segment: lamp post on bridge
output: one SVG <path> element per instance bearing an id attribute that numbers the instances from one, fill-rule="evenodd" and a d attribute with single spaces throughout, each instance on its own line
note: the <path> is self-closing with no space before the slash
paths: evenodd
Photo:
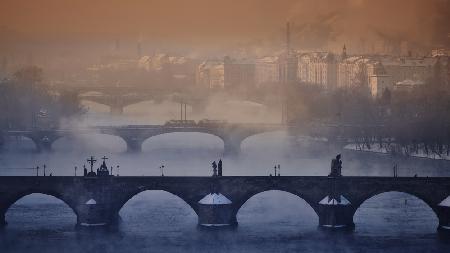
<path id="1" fill-rule="evenodd" d="M 163 165 L 162 165 L 159 167 L 161 171 L 161 176 L 164 176 L 164 170 L 165 166 Z"/>
<path id="2" fill-rule="evenodd" d="M 187 105 L 185 101 L 183 100 L 181 100 L 180 105 L 180 117 L 181 121 L 186 121 L 187 119 L 186 107 Z"/>

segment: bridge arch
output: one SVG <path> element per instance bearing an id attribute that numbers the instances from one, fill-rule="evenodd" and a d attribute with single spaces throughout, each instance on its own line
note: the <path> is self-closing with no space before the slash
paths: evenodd
<path id="1" fill-rule="evenodd" d="M 437 214 L 436 205 L 429 200 L 428 199 L 426 195 L 416 191 L 401 189 L 391 189 L 379 190 L 380 189 L 373 191 L 356 201 L 352 202 L 354 206 L 354 211 L 356 212 L 361 205 L 368 200 L 379 195 L 389 193 L 401 193 L 409 195 L 414 197 L 420 200 L 433 210 L 435 214 Z"/>
<path id="2" fill-rule="evenodd" d="M 75 203 L 72 203 L 70 200 L 66 199 L 60 194 L 56 192 L 50 191 L 28 190 L 27 191 L 16 194 L 10 197 L 2 203 L 3 210 L 0 210 L 0 216 L 3 216 L 4 220 L 8 210 L 10 210 L 13 205 L 22 199 L 35 194 L 40 195 L 41 195 L 55 199 L 60 201 L 65 204 L 64 205 L 70 209 L 71 209 L 72 213 L 75 214 L 77 220 L 78 214 L 77 210 L 75 207 Z"/>
<path id="3" fill-rule="evenodd" d="M 285 190 L 274 189 L 270 189 L 257 192 L 250 194 L 244 198 L 237 205 L 235 210 L 235 214 L 238 218 L 240 210 L 244 208 L 247 208 L 247 204 L 252 202 L 255 199 L 265 196 L 262 200 L 257 202 L 257 205 L 265 205 L 276 206 L 277 210 L 282 211 L 296 209 L 298 209 L 299 213 L 305 212 L 305 213 L 310 215 L 316 219 L 316 224 L 318 224 L 318 211 L 316 205 L 311 205 L 312 201 L 308 201 L 308 197 L 302 195 L 297 193 Z M 281 195 L 284 198 L 280 198 Z M 264 202 L 270 202 L 268 204 Z M 291 208 L 285 208 L 287 207 L 293 207 Z"/>
<path id="4" fill-rule="evenodd" d="M 92 132 L 93 133 L 82 133 L 74 135 L 67 135 L 60 138 L 54 141 L 52 145 L 52 149 L 56 151 L 61 150 L 67 151 L 65 150 L 73 151 L 80 147 L 84 151 L 93 151 L 104 150 L 105 152 L 109 152 L 118 153 L 126 150 L 127 146 L 126 142 L 121 137 L 116 135 Z M 67 145 L 68 142 L 71 145 Z"/>
<path id="5" fill-rule="evenodd" d="M 30 151 L 34 151 L 38 150 L 38 145 L 33 138 L 24 134 L 23 135 L 19 135 L 11 136 L 7 141 L 5 144 L 8 144 L 13 150 Z"/>
<path id="6" fill-rule="evenodd" d="M 184 145 L 192 143 L 195 141 L 195 146 L 202 146 L 206 145 L 210 146 L 213 145 L 218 148 L 225 149 L 225 142 L 224 138 L 220 136 L 213 133 L 197 131 L 185 131 L 179 130 L 181 131 L 174 131 L 156 134 L 145 139 L 142 144 L 143 149 L 148 146 L 150 146 L 154 143 L 162 142 L 161 139 L 163 140 L 167 138 L 176 137 L 178 134 L 178 138 L 174 138 L 174 142 L 181 143 Z M 197 138 L 200 136 L 205 136 L 213 137 L 208 139 L 204 138 Z M 180 142 L 180 138 L 186 138 L 185 141 Z M 163 142 L 166 143 L 168 142 Z"/>
<path id="7" fill-rule="evenodd" d="M 120 214 L 126 206 L 127 204 L 136 200 L 145 202 L 150 200 L 151 201 L 160 200 L 157 204 L 158 208 L 164 209 L 159 206 L 166 204 L 169 197 L 171 203 L 175 203 L 177 206 L 181 206 L 185 205 L 185 206 L 189 207 L 188 210 L 193 211 L 193 214 L 197 214 L 197 207 L 196 203 L 191 203 L 187 201 L 181 196 L 176 193 L 172 192 L 168 190 L 158 189 L 154 189 L 150 187 L 140 187 L 139 189 L 128 194 L 118 202 L 117 209 L 117 213 Z M 142 197 L 144 193 L 148 193 L 152 196 Z M 188 215 L 190 213 L 184 213 Z"/>
<path id="8" fill-rule="evenodd" d="M 405 220 L 401 217 L 410 219 L 419 218 L 421 221 L 426 220 L 435 223 L 433 229 L 435 229 L 439 223 L 438 213 L 434 206 L 422 196 L 419 194 L 407 191 L 395 190 L 390 190 L 386 191 L 378 191 L 366 196 L 362 202 L 357 203 L 354 210 L 353 218 L 356 223 L 362 223 L 368 219 L 375 220 L 376 223 L 386 223 L 386 219 L 388 219 L 400 223 L 396 225 L 406 224 L 409 226 L 415 220 Z M 397 216 L 398 220 L 391 218 Z M 383 219 L 384 215 L 385 216 L 390 218 Z M 421 217 L 415 217 L 411 215 L 416 215 Z M 399 213 L 403 210 L 404 213 Z"/>
<path id="9" fill-rule="evenodd" d="M 269 130 L 265 130 L 257 131 L 255 129 L 255 132 L 249 134 L 242 139 L 240 144 L 241 148 L 246 148 L 250 145 L 251 146 L 264 147 L 267 145 L 263 145 L 257 144 L 261 142 L 270 143 L 270 147 L 274 147 L 269 149 L 263 148 L 266 150 L 278 150 L 283 147 L 289 148 L 286 145 L 287 141 L 279 141 L 281 136 L 287 140 L 288 136 L 288 131 L 284 129 L 273 129 Z M 275 144 L 274 146 L 274 141 L 277 142 L 282 145 L 278 148 Z M 272 140 L 273 138 L 273 141 L 269 141 Z"/>
<path id="10" fill-rule="evenodd" d="M 155 99 L 153 98 L 146 98 L 148 99 L 143 99 L 140 101 L 134 103 L 126 104 L 125 104 L 123 108 L 125 112 L 129 112 L 142 114 L 144 113 L 153 116 L 151 112 L 148 111 L 151 110 L 155 107 Z"/>
<path id="11" fill-rule="evenodd" d="M 95 113 L 106 113 L 111 111 L 110 106 L 100 102 L 87 98 L 81 98 L 81 102 L 83 106 L 87 107 L 88 111 L 89 111 L 88 113 L 94 112 Z"/>

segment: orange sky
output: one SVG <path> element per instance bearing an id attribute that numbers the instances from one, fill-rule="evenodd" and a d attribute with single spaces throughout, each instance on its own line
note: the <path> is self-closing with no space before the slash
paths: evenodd
<path id="1" fill-rule="evenodd" d="M 287 20 L 293 20 L 298 27 L 296 30 L 299 44 L 307 45 L 327 41 L 370 40 L 373 35 L 417 41 L 422 44 L 430 44 L 443 34 L 449 32 L 447 25 L 450 21 L 449 0 L 293 0 L 140 0 L 0 0 L 0 11 L 0 35 L 7 37 L 29 38 L 44 41 L 54 41 L 79 39 L 84 40 L 136 40 L 142 35 L 143 39 L 148 41 L 152 39 L 174 43 L 224 43 L 240 41 L 246 42 L 264 39 L 279 38 Z"/>
<path id="2" fill-rule="evenodd" d="M 246 36 L 250 33 L 259 35 L 268 30 L 272 30 L 285 22 L 290 7 L 295 1 L 290 0 L 268 1 L 249 0 L 229 1 L 205 0 L 144 0 L 121 1 L 113 0 L 1 0 L 0 24 L 8 27 L 13 30 L 36 36 L 55 38 L 78 36 L 101 37 L 107 36 L 138 37 L 140 33 L 148 37 L 158 37 L 175 39 L 185 37 Z M 281 4 L 273 4 L 277 1 Z"/>

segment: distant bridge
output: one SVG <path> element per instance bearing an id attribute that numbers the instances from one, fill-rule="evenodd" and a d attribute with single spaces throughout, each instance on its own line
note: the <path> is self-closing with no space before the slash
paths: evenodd
<path id="1" fill-rule="evenodd" d="M 140 152 L 144 141 L 149 138 L 167 133 L 184 132 L 194 132 L 210 134 L 218 137 L 224 142 L 224 154 L 238 154 L 240 151 L 240 146 L 243 140 L 253 135 L 268 132 L 287 129 L 284 125 L 256 124 L 246 124 L 224 123 L 216 124 L 196 124 L 174 125 L 168 124 L 164 125 L 108 126 L 101 126 L 83 129 L 41 129 L 19 130 L 10 130 L 3 133 L 7 136 L 23 136 L 31 139 L 37 147 L 38 151 L 50 151 L 53 142 L 62 137 L 84 134 L 100 133 L 119 137 L 123 139 L 127 145 L 127 150 L 131 152 Z"/>
<path id="2" fill-rule="evenodd" d="M 389 137 L 389 129 L 382 125 L 344 125 L 311 123 L 298 126 L 285 125 L 281 124 L 259 124 L 237 123 L 226 123 L 198 124 L 192 121 L 180 121 L 187 124 L 169 124 L 170 122 L 163 125 L 138 125 L 116 126 L 97 126 L 88 128 L 62 129 L 42 129 L 10 130 L 0 133 L 4 136 L 23 136 L 31 139 L 35 144 L 39 151 L 50 151 L 53 142 L 60 138 L 70 136 L 93 133 L 117 136 L 123 139 L 127 146 L 127 151 L 132 152 L 140 152 L 144 141 L 152 137 L 168 133 L 185 132 L 195 132 L 213 135 L 218 137 L 224 142 L 224 154 L 239 154 L 242 141 L 251 136 L 262 133 L 277 131 L 287 131 L 289 135 L 296 136 L 307 136 L 320 138 L 324 138 L 328 144 L 340 149 L 351 143 L 365 143 L 394 142 Z"/>
<path id="3" fill-rule="evenodd" d="M 81 100 L 89 101 L 108 106 L 112 114 L 122 114 L 125 107 L 131 105 L 146 101 L 160 101 L 169 100 L 175 102 L 189 104 L 194 112 L 199 112 L 203 111 L 210 97 L 208 92 L 202 89 L 181 91 L 171 90 L 167 90 L 159 88 L 141 86 L 125 85 L 113 85 L 109 86 L 99 85 L 93 85 L 91 86 L 56 87 L 52 87 L 56 92 L 69 91 L 77 93 Z M 265 103 L 264 99 L 255 97 L 243 99 L 259 103 Z M 94 92 L 98 94 L 88 94 Z"/>
<path id="4" fill-rule="evenodd" d="M 194 112 L 201 112 L 205 107 L 209 98 L 202 98 L 191 96 L 175 94 L 144 93 L 125 93 L 123 94 L 117 94 L 113 95 L 107 94 L 80 94 L 79 97 L 82 100 L 89 101 L 108 106 L 112 114 L 122 114 L 125 107 L 131 105 L 147 101 L 157 101 L 170 100 L 178 103 L 182 103 L 187 104 L 191 106 Z"/>
<path id="5" fill-rule="evenodd" d="M 206 105 L 208 98 L 203 94 L 199 94 L 202 92 L 188 92 L 188 94 L 171 90 L 157 89 L 152 87 L 123 85 L 117 86 L 114 85 L 110 86 L 105 86 L 94 85 L 90 86 L 58 87 L 52 87 L 57 92 L 69 91 L 74 92 L 78 95 L 81 100 L 89 101 L 108 106 L 112 114 L 122 114 L 125 107 L 131 105 L 146 101 L 156 101 L 171 100 L 177 102 L 182 102 L 192 106 L 194 111 L 201 111 Z M 88 94 L 92 92 L 97 94 Z"/>
<path id="6" fill-rule="evenodd" d="M 0 223 L 6 224 L 5 214 L 12 204 L 24 196 L 34 193 L 38 193 L 50 195 L 62 200 L 72 209 L 77 216 L 77 224 L 89 226 L 98 225 L 108 225 L 116 222 L 120 210 L 126 202 L 138 193 L 149 190 L 162 190 L 176 195 L 188 204 L 198 216 L 199 225 L 220 226 L 237 224 L 236 215 L 243 204 L 256 194 L 271 190 L 277 190 L 291 193 L 305 200 L 312 208 L 319 217 L 319 225 L 328 228 L 350 228 L 354 227 L 353 216 L 362 203 L 374 196 L 382 193 L 395 191 L 407 193 L 420 199 L 432 209 L 438 218 L 440 231 L 450 231 L 450 178 L 446 177 L 423 178 L 419 177 L 365 177 L 285 176 L 235 176 L 213 177 L 137 177 L 108 176 L 102 177 L 37 177 L 1 176 L 0 181 Z"/>

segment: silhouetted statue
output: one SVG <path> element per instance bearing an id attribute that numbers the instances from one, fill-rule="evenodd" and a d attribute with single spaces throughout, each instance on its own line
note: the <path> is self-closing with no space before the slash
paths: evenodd
<path id="1" fill-rule="evenodd" d="M 331 177 L 338 177 L 342 176 L 341 171 L 342 171 L 342 167 L 341 154 L 338 154 L 335 159 L 332 159 L 331 164 L 331 171 L 329 175 Z"/>
<path id="2" fill-rule="evenodd" d="M 106 164 L 106 160 L 109 159 L 104 156 L 102 159 L 103 159 L 103 161 L 100 167 L 97 171 L 97 176 L 108 176 L 110 175 Z"/>
<path id="3" fill-rule="evenodd" d="M 84 171 L 84 176 L 87 176 L 87 169 L 85 165 L 83 165 Z"/>
<path id="4" fill-rule="evenodd" d="M 214 160 L 212 164 L 213 170 L 213 176 L 217 176 L 217 165 L 215 161 Z"/>
<path id="5" fill-rule="evenodd" d="M 222 160 L 220 159 L 218 163 L 218 176 L 222 176 Z"/>
<path id="6" fill-rule="evenodd" d="M 91 155 L 90 159 L 86 160 L 90 163 L 90 169 L 91 169 L 89 173 L 87 173 L 87 176 L 90 177 L 95 177 L 97 174 L 93 171 L 93 167 L 94 163 L 98 160 L 94 160 L 96 159 L 92 156 Z"/>

